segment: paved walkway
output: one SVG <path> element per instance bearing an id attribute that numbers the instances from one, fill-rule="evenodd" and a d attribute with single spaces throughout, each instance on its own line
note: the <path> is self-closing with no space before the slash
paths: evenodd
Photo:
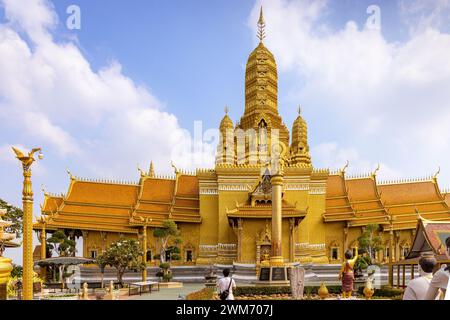
<path id="1" fill-rule="evenodd" d="M 186 295 L 192 292 L 198 291 L 204 288 L 204 284 L 193 284 L 185 283 L 182 288 L 161 288 L 160 292 L 155 291 L 151 293 L 144 293 L 140 296 L 141 295 L 124 296 L 120 299 L 133 300 L 177 300 L 180 295 L 184 299 Z"/>

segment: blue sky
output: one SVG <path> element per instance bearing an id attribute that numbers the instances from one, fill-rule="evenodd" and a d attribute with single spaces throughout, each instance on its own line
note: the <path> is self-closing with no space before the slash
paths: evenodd
<path id="1" fill-rule="evenodd" d="M 159 173 L 171 173 L 170 160 L 187 169 L 211 165 L 214 142 L 206 141 L 198 162 L 192 161 L 192 149 L 181 157 L 174 157 L 172 147 L 178 144 L 189 144 L 192 140 L 194 121 L 202 120 L 203 131 L 219 126 L 225 104 L 229 106 L 231 119 L 237 122 L 244 110 L 244 74 L 247 57 L 257 44 L 256 23 L 260 5 L 264 5 L 267 28 L 266 46 L 275 54 L 279 69 L 279 110 L 288 128 L 292 126 L 299 104 L 309 125 L 309 139 L 314 166 L 338 169 L 350 160 L 349 173 L 369 173 L 380 163 L 380 180 L 431 176 L 441 165 L 440 188 L 450 187 L 450 136 L 447 131 L 450 118 L 450 29 L 450 0 L 418 0 L 376 1 L 354 0 L 190 1 L 22 0 L 0 0 L 0 197 L 16 205 L 20 204 L 21 173 L 9 147 L 18 146 L 26 149 L 42 146 L 46 157 L 34 168 L 35 211 L 37 216 L 43 197 L 41 188 L 54 193 L 66 192 L 69 181 L 66 169 L 81 177 L 138 180 L 137 164 L 145 170 L 152 159 Z M 81 30 L 68 30 L 65 25 L 67 7 L 74 4 L 81 8 Z M 375 3 L 381 10 L 381 31 L 364 27 L 370 15 L 365 10 Z"/>

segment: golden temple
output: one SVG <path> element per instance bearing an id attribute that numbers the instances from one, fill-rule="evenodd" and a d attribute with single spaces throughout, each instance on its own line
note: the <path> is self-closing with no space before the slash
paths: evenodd
<path id="1" fill-rule="evenodd" d="M 376 254 L 379 261 L 402 260 L 411 247 L 419 216 L 431 220 L 450 221 L 450 194 L 440 190 L 436 175 L 426 179 L 383 182 L 377 180 L 377 171 L 358 177 L 346 176 L 346 167 L 335 172 L 325 169 L 316 169 L 312 165 L 307 136 L 307 124 L 300 113 L 294 123 L 290 134 L 278 111 L 278 80 L 276 60 L 264 44 L 264 19 L 261 11 L 258 34 L 260 42 L 248 58 L 245 77 L 245 109 L 241 120 L 235 125 L 226 113 L 220 124 L 221 140 L 219 145 L 214 169 L 198 169 L 192 175 L 175 169 L 174 177 L 156 176 L 152 163 L 147 173 L 141 171 L 138 183 L 122 183 L 110 181 L 95 181 L 76 177 L 70 174 L 70 185 L 66 195 L 54 195 L 46 193 L 42 209 L 43 218 L 34 224 L 34 230 L 74 230 L 83 237 L 83 256 L 94 258 L 120 237 L 139 238 L 146 243 L 148 264 L 152 263 L 154 255 L 160 252 L 151 230 L 167 219 L 175 220 L 181 232 L 181 264 L 191 265 L 247 263 L 260 266 L 270 257 L 272 204 L 270 174 L 268 163 L 276 147 L 284 161 L 282 193 L 282 255 L 286 263 L 293 262 L 325 264 L 341 262 L 346 250 L 357 246 L 357 240 L 366 225 L 375 223 L 380 225 L 384 249 Z"/>

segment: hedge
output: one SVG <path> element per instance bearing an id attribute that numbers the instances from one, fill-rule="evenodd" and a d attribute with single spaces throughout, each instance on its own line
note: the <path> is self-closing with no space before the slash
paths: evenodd
<path id="1" fill-rule="evenodd" d="M 379 289 L 375 289 L 374 295 L 372 296 L 377 297 L 389 297 L 387 298 L 402 296 L 404 292 L 404 290 L 402 289 L 393 288 L 388 286 L 383 286 Z M 360 287 L 362 288 L 359 288 L 358 293 L 363 294 L 364 287 Z"/>
<path id="2" fill-rule="evenodd" d="M 263 295 L 286 294 L 291 294 L 291 288 L 288 286 L 279 286 L 281 287 L 273 286 L 238 286 L 234 291 L 235 296 L 252 295 Z M 383 288 L 376 289 L 374 293 L 374 297 L 385 297 L 389 298 L 401 296 L 405 292 L 401 289 L 394 288 L 386 286 L 381 287 Z M 304 295 L 313 294 L 317 294 L 320 287 L 318 286 L 306 286 L 304 289 Z M 339 285 L 332 286 L 326 286 L 330 294 L 342 294 L 342 287 Z M 357 290 L 359 294 L 363 295 L 364 285 Z"/>
<path id="3" fill-rule="evenodd" d="M 291 290 L 290 286 L 238 286 L 234 291 L 235 296 L 250 295 L 263 295 L 284 294 L 291 294 Z M 307 286 L 303 289 L 305 294 L 317 294 L 319 286 Z M 326 286 L 330 294 L 340 294 L 342 291 L 340 286 Z"/>

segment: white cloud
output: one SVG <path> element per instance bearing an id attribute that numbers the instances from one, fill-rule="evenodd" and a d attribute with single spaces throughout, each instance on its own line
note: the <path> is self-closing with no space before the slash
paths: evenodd
<path id="1" fill-rule="evenodd" d="M 342 29 L 334 30 L 326 23 L 329 10 L 327 1 L 302 0 L 298 1 L 272 0 L 262 2 L 266 18 L 267 32 L 266 45 L 274 53 L 281 71 L 294 73 L 304 85 L 293 88 L 290 94 L 293 103 L 301 102 L 305 109 L 316 115 L 313 121 L 319 121 L 325 117 L 335 117 L 334 130 L 341 131 L 340 141 L 330 135 L 324 142 L 336 141 L 339 146 L 351 145 L 353 150 L 358 150 L 370 164 L 381 162 L 390 165 L 393 175 L 398 171 L 407 176 L 419 175 L 435 171 L 439 163 L 443 168 L 443 178 L 450 184 L 450 166 L 443 165 L 450 162 L 450 144 L 448 125 L 450 118 L 450 58 L 450 35 L 439 28 L 439 18 L 448 13 L 449 0 L 419 1 L 412 3 L 418 8 L 416 12 L 425 12 L 420 26 L 405 42 L 389 42 L 383 33 L 389 30 L 376 30 L 357 25 L 354 21 L 348 21 Z M 261 1 L 257 1 L 247 23 L 255 30 Z M 402 16 L 405 20 L 414 15 L 403 9 Z M 315 159 L 321 162 L 325 159 Z"/>
<path id="2" fill-rule="evenodd" d="M 425 29 L 429 28 L 430 26 L 436 29 L 448 28 L 448 22 L 450 18 L 450 0 L 400 0 L 400 12 L 403 18 L 404 22 L 409 28 L 410 34 L 420 33 Z"/>
<path id="3" fill-rule="evenodd" d="M 62 159 L 69 159 L 79 168 L 84 168 L 83 172 L 90 171 L 93 175 L 108 178 L 136 178 L 137 174 L 134 168 L 137 162 L 146 167 L 151 159 L 155 160 L 159 170 L 167 171 L 170 167 L 171 148 L 179 144 L 189 144 L 191 139 L 184 129 L 180 127 L 175 116 L 163 110 L 164 106 L 148 88 L 137 84 L 123 73 L 119 62 L 114 61 L 97 72 L 93 70 L 89 62 L 74 42 L 56 43 L 50 30 L 59 22 L 50 2 L 46 0 L 29 0 L 23 1 L 1 0 L 8 22 L 0 26 L 0 117 L 7 125 L 4 133 L 20 141 L 26 141 L 44 147 L 46 152 Z M 191 150 L 187 150 L 184 156 L 183 165 L 191 168 L 195 165 L 191 160 Z M 212 157 L 205 156 L 203 165 L 210 164 Z"/>
<path id="4" fill-rule="evenodd" d="M 337 142 L 329 142 L 327 143 L 323 143 L 313 147 L 311 153 L 314 160 L 314 165 L 321 168 L 329 168 L 334 169 L 339 168 L 343 168 L 348 160 L 349 166 L 346 172 L 351 175 L 366 174 L 372 173 L 379 165 L 380 169 L 377 176 L 382 179 L 402 177 L 402 173 L 394 170 L 384 163 L 374 162 L 364 159 L 355 148 L 340 147 Z"/>

